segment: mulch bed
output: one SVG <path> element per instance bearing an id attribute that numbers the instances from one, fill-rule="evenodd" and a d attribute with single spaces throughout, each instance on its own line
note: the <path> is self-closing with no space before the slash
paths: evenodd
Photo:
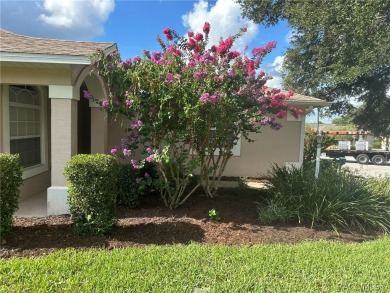
<path id="1" fill-rule="evenodd" d="M 148 245 L 158 245 L 187 244 L 194 242 L 208 244 L 239 245 L 250 245 L 262 243 L 296 243 L 308 240 L 334 240 L 342 242 L 360 242 L 380 238 L 384 234 L 377 232 L 361 233 L 335 232 L 328 228 L 318 228 L 314 229 L 301 225 L 284 225 L 264 226 L 259 223 L 256 202 L 261 201 L 261 191 L 252 189 L 220 189 L 218 197 L 210 199 L 201 194 L 194 195 L 182 206 L 175 210 L 168 210 L 157 197 L 150 197 L 145 199 L 140 208 L 136 209 L 129 209 L 125 207 L 118 207 L 118 225 L 106 236 L 78 235 L 74 233 L 70 215 L 51 216 L 38 218 L 14 218 L 14 227 L 5 244 L 0 247 L 0 258 L 21 257 L 33 257 L 48 254 L 58 249 L 69 248 L 79 249 L 92 248 L 110 249 L 128 247 L 138 247 Z M 209 220 L 208 211 L 213 208 L 217 210 L 221 218 L 220 222 Z"/>

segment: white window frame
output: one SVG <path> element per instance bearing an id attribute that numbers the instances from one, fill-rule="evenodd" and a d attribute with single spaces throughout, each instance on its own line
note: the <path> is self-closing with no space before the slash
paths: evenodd
<path id="1" fill-rule="evenodd" d="M 40 135 L 41 139 L 40 142 L 41 159 L 41 163 L 36 165 L 23 168 L 23 173 L 22 178 L 25 179 L 32 177 L 49 170 L 48 161 L 48 155 L 47 120 L 47 102 L 48 96 L 47 91 L 40 86 L 28 85 L 29 86 L 33 86 L 37 91 L 39 95 L 41 107 L 40 108 Z M 3 149 L 5 153 L 10 153 L 10 130 L 9 109 L 10 105 L 9 98 L 9 85 L 3 85 L 2 99 L 3 105 L 2 104 L 3 114 L 2 112 L 3 119 Z"/>

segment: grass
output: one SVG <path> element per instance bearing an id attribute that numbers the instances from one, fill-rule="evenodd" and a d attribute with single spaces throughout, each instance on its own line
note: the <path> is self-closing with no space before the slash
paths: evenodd
<path id="1" fill-rule="evenodd" d="M 61 250 L 44 257 L 0 260 L 0 292 L 193 292 L 195 288 L 209 288 L 209 292 L 359 292 L 363 291 L 390 292 L 390 258 L 389 254 L 390 236 L 378 240 L 370 242 L 347 244 L 326 241 L 306 242 L 294 245 L 258 245 L 250 247 L 198 245 L 198 244 L 118 249 L 107 251 L 97 249 L 80 251 Z"/>

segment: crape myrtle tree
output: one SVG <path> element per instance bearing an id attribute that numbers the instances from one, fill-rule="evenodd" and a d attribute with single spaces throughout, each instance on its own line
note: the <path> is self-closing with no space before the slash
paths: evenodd
<path id="1" fill-rule="evenodd" d="M 251 58 L 240 52 L 231 50 L 235 40 L 245 33 L 246 28 L 241 29 L 238 34 L 220 40 L 219 44 L 208 46 L 208 36 L 211 24 L 205 22 L 202 33 L 188 32 L 185 37 L 179 36 L 175 31 L 168 28 L 164 29 L 165 41 L 159 36 L 157 40 L 161 47 L 161 52 L 144 51 L 143 58 L 138 57 L 122 61 L 117 52 L 107 55 L 102 51 L 98 51 L 94 56 L 96 70 L 106 81 L 109 91 L 109 99 L 99 102 L 102 110 L 128 119 L 121 122 L 128 133 L 120 145 L 111 150 L 113 154 L 128 158 L 135 169 L 140 168 L 146 162 L 154 162 L 157 167 L 160 178 L 158 182 L 163 202 L 170 208 L 174 208 L 183 203 L 200 185 L 209 197 L 215 196 L 222 175 L 228 161 L 232 156 L 232 149 L 240 136 L 251 142 L 248 134 L 260 132 L 261 127 L 268 126 L 276 130 L 282 126 L 275 119 L 286 117 L 288 110 L 296 117 L 301 114 L 302 110 L 286 105 L 286 99 L 294 93 L 284 94 L 276 89 L 269 89 L 265 85 L 268 78 L 264 72 L 258 72 L 261 60 L 276 44 L 271 41 L 266 47 L 253 49 Z M 136 148 L 140 148 L 145 158 L 139 161 L 134 158 Z M 139 183 L 150 181 L 147 175 L 143 178 L 138 178 Z M 89 94 L 85 92 L 85 98 L 97 99 Z"/>
<path id="2" fill-rule="evenodd" d="M 267 26 L 276 24 L 281 20 L 286 20 L 293 31 L 290 48 L 286 50 L 283 66 L 283 86 L 313 96 L 335 102 L 330 108 L 331 112 L 339 114 L 350 112 L 353 108 L 350 102 L 352 98 L 357 99 L 363 104 L 358 110 L 353 112 L 353 122 L 363 129 L 384 135 L 390 135 L 389 123 L 390 55 L 390 0 L 312 0 L 308 1 L 274 0 L 238 0 L 243 10 L 243 14 L 256 22 Z"/>

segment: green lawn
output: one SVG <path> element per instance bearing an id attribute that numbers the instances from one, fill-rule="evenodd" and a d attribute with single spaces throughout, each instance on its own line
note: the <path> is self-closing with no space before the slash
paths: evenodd
<path id="1" fill-rule="evenodd" d="M 111 251 L 95 250 L 76 251 L 72 250 L 61 250 L 44 257 L 0 260 L 0 292 L 193 292 L 195 288 L 210 288 L 210 292 L 360 292 L 364 291 L 377 292 L 390 292 L 390 236 L 379 240 L 364 243 L 344 244 L 323 241 L 302 243 L 295 245 L 258 245 L 250 247 L 236 247 L 202 245 L 196 244 L 168 246 L 152 246 L 141 248 L 116 249 Z"/>

